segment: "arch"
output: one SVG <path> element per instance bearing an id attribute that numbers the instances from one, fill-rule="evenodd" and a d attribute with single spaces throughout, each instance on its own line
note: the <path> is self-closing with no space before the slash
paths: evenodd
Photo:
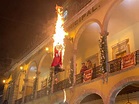
<path id="1" fill-rule="evenodd" d="M 40 60 L 38 66 L 38 72 L 40 72 L 40 68 L 42 63 L 44 59 L 44 58 L 49 54 L 45 53 Z"/>
<path id="2" fill-rule="evenodd" d="M 51 64 L 49 62 L 50 62 L 50 58 L 52 57 L 51 53 L 47 53 L 43 54 L 39 61 L 38 68 L 38 74 L 39 72 L 38 79 L 38 83 L 37 90 L 39 90 L 43 87 L 46 87 L 48 83 L 48 81 L 50 74 L 51 71 L 49 66 L 47 65 Z M 45 63 L 43 62 L 46 61 L 48 60 L 49 61 Z"/>
<path id="3" fill-rule="evenodd" d="M 103 94 L 101 94 L 103 93 L 95 89 L 86 89 L 88 90 L 80 91 L 81 92 L 77 94 L 76 97 L 73 98 L 75 99 L 73 104 L 80 104 L 81 101 L 86 97 L 91 94 L 95 94 L 99 95 L 102 99 L 103 103 L 104 102 L 104 98 L 105 99 Z"/>
<path id="4" fill-rule="evenodd" d="M 109 95 L 106 101 L 107 101 L 107 104 L 114 104 L 115 103 L 115 99 L 117 95 L 122 89 L 131 84 L 139 81 L 139 76 L 132 76 L 134 77 L 129 77 L 122 80 L 115 85 L 113 87 L 108 95 Z"/>
<path id="5" fill-rule="evenodd" d="M 37 62 L 34 60 L 30 61 L 25 67 L 25 72 L 26 70 L 25 74 L 26 73 L 25 78 L 24 82 L 25 80 L 24 86 L 24 90 L 23 94 L 25 94 L 22 96 L 26 96 L 34 93 L 35 89 L 34 91 L 35 87 L 34 85 L 36 84 L 36 76 L 37 66 Z M 33 63 L 35 65 L 35 69 L 33 68 L 32 70 L 31 67 Z"/>
<path id="6" fill-rule="evenodd" d="M 104 17 L 104 19 L 102 25 L 102 31 L 105 32 L 107 31 L 108 27 L 108 22 L 110 18 L 110 16 L 116 6 L 124 0 L 115 0 L 109 8 Z"/>
<path id="7" fill-rule="evenodd" d="M 27 67 L 26 72 L 28 77 L 29 71 L 30 67 L 31 69 L 31 64 L 34 63 L 35 63 L 35 65 L 37 69 L 35 70 L 38 70 L 38 66 L 36 65 L 38 65 L 36 61 L 35 60 L 31 61 L 27 64 Z"/>
<path id="8" fill-rule="evenodd" d="M 100 21 L 96 19 L 90 19 L 86 21 L 84 22 L 86 23 L 83 23 L 75 34 L 77 35 L 75 35 L 74 46 L 74 50 L 78 49 L 77 48 L 77 46 L 80 36 L 81 38 L 81 33 L 85 30 L 88 25 L 92 23 L 92 22 L 97 23 L 100 28 L 101 31 L 101 26 L 102 28 Z"/>

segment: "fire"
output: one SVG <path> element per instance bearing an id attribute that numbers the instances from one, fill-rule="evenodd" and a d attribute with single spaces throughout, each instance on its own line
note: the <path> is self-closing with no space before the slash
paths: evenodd
<path id="1" fill-rule="evenodd" d="M 55 29 L 55 33 L 53 37 L 54 41 L 53 46 L 53 53 L 55 48 L 60 52 L 62 52 L 62 63 L 63 61 L 64 52 L 65 50 L 64 39 L 67 34 L 64 30 L 63 26 L 64 22 L 62 14 L 63 14 L 62 8 L 63 9 L 62 7 L 56 5 L 57 16 L 57 20 Z"/>

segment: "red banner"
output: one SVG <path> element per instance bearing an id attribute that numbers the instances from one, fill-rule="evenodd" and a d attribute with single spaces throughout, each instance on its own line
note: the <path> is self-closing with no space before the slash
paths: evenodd
<path id="1" fill-rule="evenodd" d="M 93 73 L 92 69 L 89 69 L 85 71 L 84 70 L 83 81 L 84 82 L 88 81 L 92 79 L 92 71 Z"/>
<path id="2" fill-rule="evenodd" d="M 123 59 L 120 61 L 122 61 L 121 68 L 124 69 L 135 65 L 136 63 L 135 57 L 135 53 L 136 52 L 132 53 L 121 58 Z"/>

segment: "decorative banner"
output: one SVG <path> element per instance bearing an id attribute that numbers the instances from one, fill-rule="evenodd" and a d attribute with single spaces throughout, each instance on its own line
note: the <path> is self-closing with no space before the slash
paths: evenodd
<path id="1" fill-rule="evenodd" d="M 83 82 L 90 81 L 92 78 L 92 74 L 93 70 L 91 69 L 87 69 L 89 70 L 84 71 L 83 80 Z"/>
<path id="2" fill-rule="evenodd" d="M 123 57 L 122 58 L 121 63 L 122 61 L 121 67 L 122 69 L 126 69 L 127 68 L 135 65 L 136 63 L 135 57 L 135 53 L 136 52 L 132 53 Z"/>

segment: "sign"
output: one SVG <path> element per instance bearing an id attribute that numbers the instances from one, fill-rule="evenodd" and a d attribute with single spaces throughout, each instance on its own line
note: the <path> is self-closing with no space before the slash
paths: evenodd
<path id="1" fill-rule="evenodd" d="M 85 18 L 89 16 L 99 8 L 100 8 L 100 5 L 95 5 L 97 6 L 94 6 L 80 17 L 67 28 L 70 29 L 76 26 L 81 22 L 84 20 L 85 20 Z"/>
<path id="2" fill-rule="evenodd" d="M 93 70 L 91 69 L 87 69 L 89 70 L 84 71 L 83 78 L 83 82 L 90 81 L 92 78 L 92 74 Z"/>
<path id="3" fill-rule="evenodd" d="M 135 52 L 130 54 L 129 54 L 123 57 L 122 58 L 121 62 L 122 60 L 122 65 L 121 63 L 122 67 L 121 65 L 122 69 L 123 69 L 133 66 L 136 64 L 135 56 Z"/>

